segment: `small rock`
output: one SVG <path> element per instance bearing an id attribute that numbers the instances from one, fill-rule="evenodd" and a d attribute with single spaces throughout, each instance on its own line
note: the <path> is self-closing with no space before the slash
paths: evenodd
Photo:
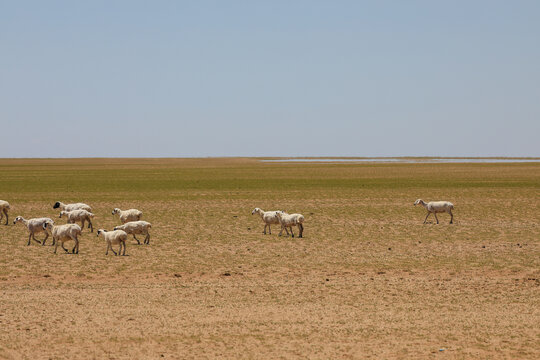
<path id="1" fill-rule="evenodd" d="M 330 282 L 329 278 L 326 278 L 327 283 L 329 280 Z"/>
<path id="2" fill-rule="evenodd" d="M 390 246 L 388 249 L 388 250 L 392 250 Z"/>
<path id="3" fill-rule="evenodd" d="M 175 273 L 174 276 L 178 278 L 182 277 L 181 274 L 177 273 Z"/>
<path id="4" fill-rule="evenodd" d="M 485 244 L 484 246 L 483 244 L 482 248 L 486 248 Z"/>
<path id="5" fill-rule="evenodd" d="M 230 272 L 226 272 L 221 275 L 225 276 L 231 276 Z"/>

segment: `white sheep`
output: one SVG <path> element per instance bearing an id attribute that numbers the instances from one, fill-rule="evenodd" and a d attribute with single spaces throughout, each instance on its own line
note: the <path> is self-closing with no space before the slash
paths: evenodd
<path id="1" fill-rule="evenodd" d="M 115 245 L 120 244 L 118 254 L 125 256 L 126 246 L 127 234 L 124 230 L 107 231 L 103 229 L 99 229 L 97 232 L 97 236 L 102 236 L 107 243 L 107 248 L 106 255 L 108 255 L 109 248 L 116 256 L 117 254 L 112 247 L 113 243 Z M 122 246 L 124 249 L 123 254 L 121 254 L 122 250 Z"/>
<path id="2" fill-rule="evenodd" d="M 255 208 L 252 212 L 252 215 L 257 214 L 259 215 L 265 224 L 263 234 L 266 234 L 266 227 L 268 227 L 269 233 L 270 235 L 271 233 L 271 229 L 270 225 L 273 224 L 280 224 L 279 220 L 276 214 L 279 211 L 265 211 L 259 208 Z M 286 228 L 287 235 L 289 235 L 288 231 Z"/>
<path id="3" fill-rule="evenodd" d="M 60 208 L 60 210 L 64 211 L 85 210 L 89 212 L 92 212 L 92 208 L 88 205 L 83 203 L 79 203 L 65 204 L 61 202 L 58 201 L 54 204 L 53 209 L 54 209 Z M 90 228 L 90 223 L 88 227 Z"/>
<path id="4" fill-rule="evenodd" d="M 93 225 L 91 221 L 91 220 L 94 216 L 94 214 L 85 210 L 74 210 L 72 211 L 61 211 L 59 216 L 61 219 L 63 215 L 67 217 L 67 223 L 69 224 L 73 224 L 77 222 L 81 222 L 81 228 L 84 229 L 85 223 L 87 220 L 92 233 L 93 231 Z"/>
<path id="5" fill-rule="evenodd" d="M 29 236 L 27 246 L 29 246 L 32 239 L 38 243 L 44 245 L 50 234 L 42 226 L 47 223 L 54 224 L 53 220 L 49 218 L 34 218 L 26 220 L 21 216 L 17 216 L 13 222 L 13 224 L 19 223 L 23 223 L 27 228 L 29 232 Z M 46 235 L 44 240 L 41 242 L 35 238 L 35 234 L 40 233 L 44 231 Z M 54 238 L 53 240 L 53 246 L 54 244 Z"/>
<path id="6" fill-rule="evenodd" d="M 450 224 L 454 223 L 453 222 L 453 215 L 452 210 L 454 209 L 454 205 L 450 202 L 446 201 L 432 201 L 428 203 L 424 202 L 421 198 L 415 201 L 414 205 L 422 205 L 428 212 L 424 221 L 424 225 L 425 224 L 430 214 L 433 213 L 435 217 L 438 225 L 439 223 L 436 213 L 450 213 L 451 217 Z"/>
<path id="7" fill-rule="evenodd" d="M 135 209 L 122 210 L 118 208 L 116 208 L 112 211 L 112 215 L 118 214 L 121 222 L 123 224 L 133 221 L 137 221 L 141 220 L 143 214 L 142 211 Z"/>
<path id="8" fill-rule="evenodd" d="M 298 237 L 301 238 L 303 237 L 303 228 L 304 216 L 301 214 L 288 214 L 279 210 L 276 214 L 278 218 L 281 225 L 281 230 L 278 236 L 281 236 L 283 229 L 287 230 L 287 226 L 289 228 L 293 237 L 294 237 L 294 233 L 292 229 L 293 226 L 298 226 L 299 230 L 299 234 Z"/>
<path id="9" fill-rule="evenodd" d="M 2 220 L 4 215 L 6 216 L 6 220 L 5 225 L 8 225 L 9 219 L 8 212 L 10 209 L 10 205 L 7 201 L 1 200 L 0 201 L 0 221 Z"/>
<path id="10" fill-rule="evenodd" d="M 55 248 L 54 253 L 56 254 L 59 243 L 65 251 L 69 252 L 64 246 L 64 242 L 74 240 L 75 244 L 72 250 L 73 254 L 79 254 L 79 241 L 78 236 L 82 234 L 82 228 L 77 224 L 70 224 L 58 225 L 56 226 L 50 223 L 44 223 L 42 228 L 52 232 L 53 241 L 55 244 Z"/>
<path id="11" fill-rule="evenodd" d="M 144 221 L 135 221 L 131 222 L 128 222 L 122 225 L 114 227 L 114 230 L 123 230 L 128 234 L 132 234 L 134 238 L 140 246 L 140 241 L 136 238 L 136 234 L 146 235 L 144 240 L 144 244 L 149 244 L 150 238 L 149 230 L 151 227 L 151 223 Z"/>

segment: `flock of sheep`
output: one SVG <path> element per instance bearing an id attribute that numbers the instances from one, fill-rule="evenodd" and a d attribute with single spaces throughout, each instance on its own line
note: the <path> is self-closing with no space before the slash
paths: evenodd
<path id="1" fill-rule="evenodd" d="M 79 239 L 86 222 L 93 233 L 92 219 L 94 215 L 90 206 L 83 203 L 65 204 L 57 201 L 52 208 L 60 210 L 59 218 L 66 217 L 68 224 L 60 225 L 54 225 L 54 221 L 49 218 L 35 218 L 27 220 L 20 216 L 15 217 L 14 224 L 21 222 L 27 227 L 29 234 L 27 246 L 34 240 L 43 246 L 51 233 L 52 243 L 55 247 L 55 255 L 59 244 L 66 252 L 70 252 L 64 246 L 64 242 L 71 241 L 76 242 L 71 252 L 78 255 L 79 245 Z M 122 225 L 116 226 L 111 232 L 100 228 L 97 232 L 97 236 L 101 236 L 107 244 L 106 256 L 110 250 L 115 254 L 125 255 L 128 234 L 132 235 L 140 246 L 140 242 L 135 235 L 145 235 L 144 244 L 149 244 L 151 223 L 141 220 L 143 213 L 136 209 L 123 210 L 116 208 L 112 211 L 112 215 L 118 215 Z M 271 230 L 270 226 L 274 224 L 282 226 L 278 236 L 282 235 L 283 230 L 294 237 L 293 227 L 298 227 L 298 237 L 302 238 L 304 227 L 304 215 L 296 213 L 289 214 L 282 210 L 272 211 L 264 211 L 258 207 L 252 211 L 252 215 L 258 214 L 264 223 L 263 234 L 266 234 L 266 227 L 271 235 Z M 419 198 L 413 205 L 422 205 L 427 211 L 424 225 L 430 215 L 434 214 L 437 224 L 439 224 L 437 213 L 447 213 L 451 215 L 450 224 L 453 224 L 453 213 L 454 205 L 447 201 L 433 201 L 427 203 Z M 10 204 L 6 201 L 0 200 L 0 222 L 6 216 L 6 225 L 8 225 Z M 45 232 L 45 238 L 41 242 L 35 238 L 35 234 Z M 113 250 L 112 245 L 119 245 L 118 253 Z M 77 222 L 81 223 L 80 227 Z"/>
<path id="2" fill-rule="evenodd" d="M 303 228 L 304 216 L 301 214 L 288 214 L 284 211 L 279 210 L 273 211 L 264 211 L 260 208 L 256 208 L 252 211 L 252 215 L 257 214 L 260 216 L 265 225 L 264 227 L 263 234 L 266 234 L 266 229 L 268 226 L 269 234 L 271 234 L 270 226 L 273 224 L 278 224 L 282 226 L 279 235 L 280 237 L 284 229 L 289 236 L 289 229 L 293 238 L 294 237 L 294 233 L 292 229 L 293 225 L 299 228 L 299 236 L 301 239 L 303 232 Z M 450 225 L 453 223 L 453 215 L 452 210 L 454 209 L 454 205 L 450 202 L 446 201 L 435 201 L 427 203 L 421 199 L 417 199 L 414 205 L 422 205 L 427 211 L 427 215 L 424 221 L 425 224 L 430 214 L 434 214 L 434 215 L 438 225 L 439 222 L 436 214 L 445 212 L 451 215 Z"/>
<path id="3" fill-rule="evenodd" d="M 52 209 L 60 209 L 59 218 L 65 217 L 67 220 L 67 224 L 59 225 L 55 225 L 53 220 L 47 217 L 39 218 L 26 219 L 21 216 L 17 216 L 13 223 L 22 223 L 27 227 L 29 234 L 27 245 L 31 245 L 31 239 L 44 246 L 49 236 L 52 235 L 52 243 L 55 247 L 54 252 L 56 255 L 59 244 L 66 252 L 70 251 L 64 247 L 64 242 L 73 241 L 75 243 L 72 249 L 72 254 L 78 254 L 79 250 L 79 237 L 85 227 L 85 223 L 88 222 L 88 227 L 93 233 L 93 226 L 92 221 L 94 215 L 90 206 L 83 203 L 65 204 L 61 202 L 56 202 Z M 108 255 L 109 249 L 116 255 L 118 254 L 125 255 L 128 234 L 133 236 L 136 241 L 140 244 L 140 242 L 135 235 L 145 235 L 144 244 L 149 244 L 150 240 L 150 235 L 151 223 L 141 220 L 143 213 L 139 210 L 135 209 L 123 210 L 116 208 L 112 211 L 112 215 L 118 215 L 122 225 L 114 227 L 113 231 L 108 231 L 100 228 L 97 232 L 97 236 L 103 238 L 107 245 L 106 255 Z M 10 208 L 10 204 L 6 201 L 0 200 L 0 221 L 6 216 L 6 226 L 9 222 L 9 217 L 8 212 Z M 45 238 L 41 241 L 37 240 L 34 235 L 45 232 Z M 112 245 L 119 245 L 119 249 L 118 253 L 113 250 Z M 81 223 L 80 227 L 77 222 Z"/>

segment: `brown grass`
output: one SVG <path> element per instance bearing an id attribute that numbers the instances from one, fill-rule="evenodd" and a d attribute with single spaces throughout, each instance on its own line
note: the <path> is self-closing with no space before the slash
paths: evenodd
<path id="1" fill-rule="evenodd" d="M 0 160 L 0 198 L 11 202 L 10 222 L 17 216 L 49 216 L 61 223 L 51 205 L 57 200 L 87 202 L 94 207 L 96 227 L 110 229 L 119 221 L 110 214 L 113 207 L 142 209 L 146 220 L 154 223 L 150 247 L 129 242 L 126 257 L 105 256 L 106 244 L 85 228 L 79 255 L 53 254 L 51 246 L 26 245 L 27 231 L 21 224 L 0 227 L 0 358 L 14 358 L 285 358 L 294 357 L 327 358 L 539 358 L 540 339 L 540 208 L 540 164 L 269 164 L 250 159 L 89 159 L 81 160 Z M 262 220 L 250 214 L 255 205 L 264 209 L 282 208 L 306 215 L 305 239 L 277 237 L 279 229 L 274 225 L 272 235 L 262 235 Z M 454 226 L 447 215 L 439 215 L 440 225 L 423 225 L 424 209 L 411 206 L 416 198 L 450 200 L 456 205 Z"/>

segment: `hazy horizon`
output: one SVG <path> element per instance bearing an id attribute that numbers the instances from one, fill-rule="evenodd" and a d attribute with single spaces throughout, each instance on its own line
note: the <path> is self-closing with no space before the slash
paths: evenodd
<path id="1" fill-rule="evenodd" d="M 540 1 L 459 1 L 448 3 L 424 1 L 398 2 L 317 1 L 231 2 L 208 1 L 190 2 L 163 1 L 152 3 L 141 1 L 48 2 L 24 1 L 0 3 L 0 130 L 0 158 L 124 158 L 291 157 L 540 157 L 540 49 L 538 45 Z"/>

